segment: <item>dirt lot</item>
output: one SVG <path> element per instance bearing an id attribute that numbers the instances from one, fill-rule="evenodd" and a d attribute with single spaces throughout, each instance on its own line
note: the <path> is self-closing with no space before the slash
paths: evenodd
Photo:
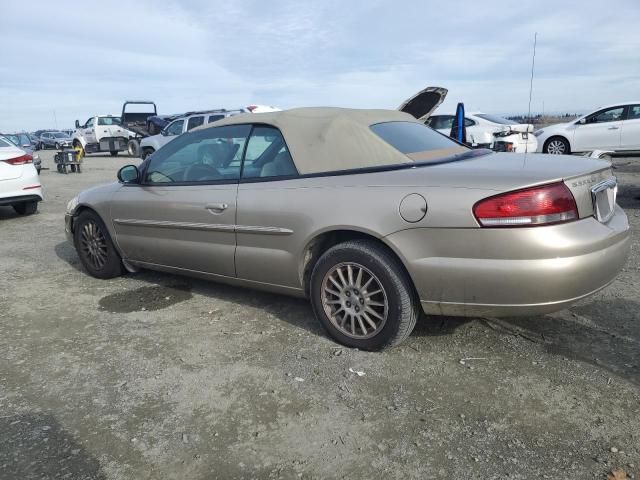
<path id="1" fill-rule="evenodd" d="M 62 221 L 66 203 L 81 189 L 114 179 L 116 170 L 131 159 L 92 156 L 85 162 L 85 174 L 64 176 L 56 173 L 48 150 L 41 177 L 47 197 L 36 216 L 17 218 L 12 209 L 0 207 L 0 252 L 3 272 L 0 288 L 0 478 L 145 479 L 281 478 L 604 479 L 611 468 L 620 467 L 640 479 L 640 158 L 615 160 L 622 187 L 619 200 L 634 227 L 634 251 L 625 269 L 609 288 L 571 309 L 543 317 L 501 320 L 424 317 L 403 346 L 380 354 L 340 348 L 323 334 L 305 301 L 146 271 L 103 282 L 84 274 L 74 251 L 65 241 Z"/>

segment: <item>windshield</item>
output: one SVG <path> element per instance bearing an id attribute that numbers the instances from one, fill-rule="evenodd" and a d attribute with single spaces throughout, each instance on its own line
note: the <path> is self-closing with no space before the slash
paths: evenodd
<path id="1" fill-rule="evenodd" d="M 421 123 L 397 121 L 395 122 L 387 122 L 371 125 L 370 129 L 383 140 L 414 161 L 419 162 L 435 162 L 449 156 L 466 152 L 470 149 L 459 144 Z"/>
<path id="2" fill-rule="evenodd" d="M 13 146 L 11 143 L 4 138 L 0 137 L 0 147 L 6 147 Z"/>
<path id="3" fill-rule="evenodd" d="M 67 134 L 60 132 L 54 132 L 56 133 L 52 133 L 53 137 L 58 138 L 67 138 L 68 136 Z"/>
<path id="4" fill-rule="evenodd" d="M 476 114 L 474 115 L 478 117 L 493 123 L 505 125 L 512 125 L 519 124 L 519 122 L 513 120 L 509 120 L 498 116 L 486 114 Z"/>
<path id="5" fill-rule="evenodd" d="M 118 117 L 98 117 L 98 125 L 120 125 L 122 120 Z"/>
<path id="6" fill-rule="evenodd" d="M 20 144 L 23 145 L 30 145 L 31 143 L 31 141 L 28 135 L 24 134 L 18 134 Z"/>

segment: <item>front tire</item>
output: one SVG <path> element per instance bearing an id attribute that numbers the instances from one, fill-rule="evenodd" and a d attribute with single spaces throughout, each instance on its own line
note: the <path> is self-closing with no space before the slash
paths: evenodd
<path id="1" fill-rule="evenodd" d="M 142 152 L 142 159 L 145 160 L 149 155 L 153 154 L 155 150 L 152 148 L 144 148 Z"/>
<path id="2" fill-rule="evenodd" d="M 77 220 L 74 225 L 74 244 L 79 257 L 84 267 L 90 275 L 97 278 L 106 279 L 113 278 L 119 276 L 123 273 L 123 267 L 121 258 L 115 248 L 105 225 L 97 214 L 88 210 L 86 210 L 79 215 Z"/>
<path id="3" fill-rule="evenodd" d="M 567 139 L 563 137 L 555 136 L 550 138 L 545 142 L 543 150 L 545 154 L 553 154 L 557 155 L 570 154 L 571 152 L 570 145 Z"/>
<path id="4" fill-rule="evenodd" d="M 416 323 L 420 310 L 419 301 L 409 277 L 398 259 L 380 244 L 369 240 L 355 240 L 339 244 L 326 251 L 315 265 L 311 276 L 310 295 L 314 313 L 332 338 L 346 346 L 369 350 L 380 350 L 397 345 L 410 335 Z"/>
<path id="5" fill-rule="evenodd" d="M 31 215 L 36 213 L 38 206 L 38 201 L 32 201 L 30 202 L 24 202 L 19 204 L 13 205 L 14 211 L 20 215 Z"/>

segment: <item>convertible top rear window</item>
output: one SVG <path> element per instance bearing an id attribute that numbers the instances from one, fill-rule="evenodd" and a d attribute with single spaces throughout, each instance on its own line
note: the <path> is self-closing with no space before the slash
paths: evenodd
<path id="1" fill-rule="evenodd" d="M 371 130 L 383 140 L 413 160 L 423 162 L 436 161 L 448 156 L 466 152 L 469 149 L 455 142 L 447 137 L 420 123 L 397 121 L 374 124 L 370 126 Z"/>

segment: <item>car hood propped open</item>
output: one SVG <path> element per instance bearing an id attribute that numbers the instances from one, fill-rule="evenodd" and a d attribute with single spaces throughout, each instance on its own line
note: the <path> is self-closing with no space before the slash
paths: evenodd
<path id="1" fill-rule="evenodd" d="M 408 99 L 399 106 L 398 110 L 405 112 L 410 114 L 419 120 L 423 121 L 427 119 L 442 103 L 446 97 L 448 90 L 442 87 L 427 87 Z"/>

